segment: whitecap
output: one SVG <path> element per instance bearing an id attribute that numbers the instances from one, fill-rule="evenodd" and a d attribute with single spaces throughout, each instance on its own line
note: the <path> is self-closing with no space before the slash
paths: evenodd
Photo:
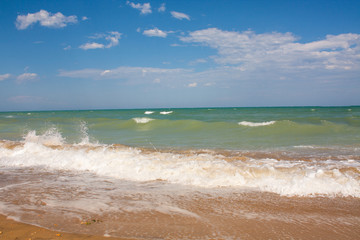
<path id="1" fill-rule="evenodd" d="M 152 111 L 145 111 L 144 114 L 149 115 L 155 113 Z"/>
<path id="2" fill-rule="evenodd" d="M 133 120 L 137 123 L 139 123 L 144 124 L 149 122 L 155 119 L 147 118 L 133 118 Z"/>
<path id="3" fill-rule="evenodd" d="M 165 115 L 173 113 L 173 111 L 163 111 L 159 113 Z"/>
<path id="4" fill-rule="evenodd" d="M 239 122 L 238 124 L 244 126 L 254 127 L 265 126 L 274 124 L 276 121 L 259 122 L 254 122 L 242 121 L 243 122 Z"/>

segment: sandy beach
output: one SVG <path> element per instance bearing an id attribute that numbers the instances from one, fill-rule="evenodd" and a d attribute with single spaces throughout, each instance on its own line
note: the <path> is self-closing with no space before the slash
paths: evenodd
<path id="1" fill-rule="evenodd" d="M 272 195 L 260 195 L 252 193 L 239 199 L 240 195 L 225 198 L 221 197 L 212 198 L 212 197 L 199 198 L 195 196 L 191 201 L 181 203 L 198 217 L 193 217 L 180 214 L 166 214 L 154 211 L 126 213 L 113 216 L 112 221 L 105 215 L 99 223 L 91 221 L 85 222 L 75 222 L 60 216 L 54 217 L 47 225 L 51 230 L 17 222 L 0 215 L 0 239 L 40 239 L 89 239 L 93 240 L 114 239 L 238 239 L 345 239 L 357 239 L 360 233 L 359 220 L 359 200 L 351 198 L 336 198 L 332 199 L 324 198 L 311 199 L 283 198 Z M 111 236 L 121 236 L 121 238 L 114 238 L 102 236 L 98 236 L 96 228 L 113 225 L 113 229 L 119 229 Z M 73 229 L 69 232 L 85 233 L 89 234 L 71 234 L 60 231 L 56 229 Z"/>
<path id="2" fill-rule="evenodd" d="M 27 224 L 17 222 L 13 220 L 7 218 L 6 216 L 0 215 L 0 239 L 8 240 L 12 239 L 23 240 L 38 240 L 42 239 L 53 240 L 57 239 L 78 240 L 86 239 L 91 240 L 105 240 L 103 239 L 110 240 L 114 239 L 121 240 L 132 240 L 129 238 L 116 238 L 100 236 L 85 235 L 81 234 L 66 233 L 59 231 L 53 231 L 35 226 Z"/>

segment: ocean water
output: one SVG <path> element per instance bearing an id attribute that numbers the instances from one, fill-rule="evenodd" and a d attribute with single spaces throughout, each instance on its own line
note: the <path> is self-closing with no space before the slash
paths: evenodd
<path id="1" fill-rule="evenodd" d="M 226 239 L 303 238 L 352 239 L 360 234 L 360 149 L 360 107 L 344 107 L 226 108 L 158 109 L 15 112 L 0 112 L 0 213 L 24 222 L 58 230 L 109 236 L 155 239 L 200 239 L 221 238 Z"/>

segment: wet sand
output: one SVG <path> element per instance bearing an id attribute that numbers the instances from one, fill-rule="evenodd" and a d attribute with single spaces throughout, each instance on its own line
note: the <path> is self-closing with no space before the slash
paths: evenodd
<path id="1" fill-rule="evenodd" d="M 0 239 L 9 240 L 46 240 L 58 240 L 62 239 L 71 240 L 81 240 L 85 239 L 90 240 L 132 240 L 129 238 L 116 238 L 100 236 L 85 235 L 81 234 L 66 233 L 58 231 L 53 231 L 35 226 L 27 224 L 17 222 L 13 220 L 7 218 L 6 216 L 0 215 Z"/>
<path id="2" fill-rule="evenodd" d="M 360 200 L 353 198 L 293 198 L 281 197 L 274 194 L 264 194 L 248 193 L 247 196 L 234 195 L 225 197 L 203 196 L 199 197 L 194 195 L 192 199 L 178 199 L 178 206 L 182 208 L 184 212 L 168 213 L 154 210 L 150 210 L 115 213 L 115 215 L 102 215 L 99 223 L 90 220 L 88 224 L 79 221 L 75 222 L 69 219 L 61 219 L 65 216 L 54 216 L 46 221 L 47 227 L 53 230 L 48 230 L 34 226 L 16 222 L 0 215 L 0 239 L 32 239 L 68 239 L 72 240 L 79 239 L 101 240 L 106 239 L 250 239 L 352 239 L 359 239 L 360 233 Z M 99 236 L 102 227 L 119 230 L 110 234 L 119 238 L 114 238 Z M 34 220 L 34 216 L 28 216 L 27 221 Z M 83 234 L 73 234 L 65 233 L 66 231 L 75 232 Z M 172 211 L 179 209 L 168 209 Z"/>

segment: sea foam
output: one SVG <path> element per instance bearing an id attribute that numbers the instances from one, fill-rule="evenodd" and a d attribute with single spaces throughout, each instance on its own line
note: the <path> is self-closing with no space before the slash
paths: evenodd
<path id="1" fill-rule="evenodd" d="M 23 143 L 11 144 L 0 141 L 0 166 L 7 167 L 17 167 L 46 168 L 50 170 L 56 170 L 76 172 L 89 172 L 99 175 L 123 180 L 141 182 L 156 181 L 160 180 L 175 184 L 187 185 L 204 188 L 212 188 L 227 187 L 271 192 L 287 196 L 351 196 L 360 198 L 360 184 L 359 177 L 360 161 L 355 160 L 297 161 L 290 161 L 286 160 L 242 158 L 238 160 L 209 152 L 196 153 L 182 152 L 175 153 L 154 151 L 144 151 L 140 149 L 123 146 L 119 147 L 111 145 L 92 146 L 72 144 L 66 144 L 60 133 L 53 128 L 41 135 L 37 135 L 35 131 L 30 131 L 25 137 Z"/>
<path id="2" fill-rule="evenodd" d="M 238 123 L 239 125 L 253 127 L 265 126 L 274 124 L 276 121 L 259 122 L 254 122 L 242 121 Z"/>

